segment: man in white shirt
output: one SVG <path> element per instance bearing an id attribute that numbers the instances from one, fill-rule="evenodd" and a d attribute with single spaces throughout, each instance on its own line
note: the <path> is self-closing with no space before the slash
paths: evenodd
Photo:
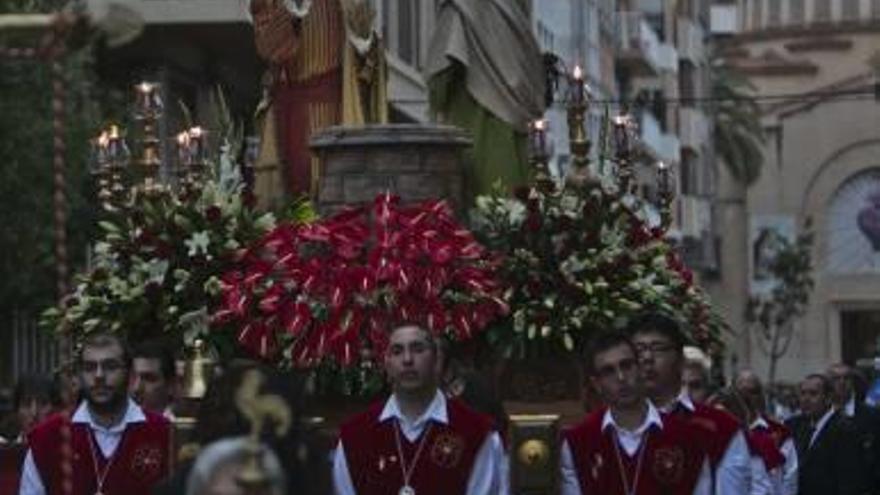
<path id="1" fill-rule="evenodd" d="M 85 338 L 79 361 L 80 378 L 86 398 L 73 413 L 63 412 L 50 417 L 36 427 L 28 436 L 29 449 L 24 462 L 19 495 L 81 495 L 104 494 L 148 495 L 155 484 L 168 474 L 170 455 L 170 424 L 162 416 L 144 411 L 127 396 L 127 389 L 131 358 L 124 341 L 114 334 L 98 334 Z"/>
<path id="2" fill-rule="evenodd" d="M 445 495 L 449 494 L 482 495 L 507 494 L 507 484 L 501 474 L 504 453 L 499 434 L 495 430 L 491 419 L 470 409 L 456 399 L 447 399 L 438 389 L 437 345 L 432 335 L 420 326 L 406 324 L 392 329 L 384 360 L 385 369 L 391 383 L 393 393 L 387 400 L 376 403 L 343 424 L 334 456 L 333 477 L 335 493 L 339 495 L 415 495 Z"/>
<path id="3" fill-rule="evenodd" d="M 618 333 L 603 333 L 596 336 L 590 345 L 586 363 L 592 383 L 608 406 L 587 415 L 583 421 L 564 433 L 561 451 L 561 478 L 563 495 L 584 495 L 666 493 L 710 495 L 712 490 L 711 475 L 707 453 L 692 438 L 693 432 L 690 426 L 672 416 L 663 417 L 645 396 L 640 385 L 640 372 L 635 348 L 628 338 Z"/>
<path id="4" fill-rule="evenodd" d="M 648 396 L 662 412 L 673 414 L 697 426 L 702 433 L 695 436 L 695 441 L 701 442 L 709 454 L 715 482 L 715 494 L 720 495 L 740 495 L 749 491 L 750 467 L 750 453 L 740 423 L 729 414 L 692 401 L 682 385 L 685 338 L 677 322 L 661 314 L 645 313 L 631 322 L 627 329 L 638 352 L 643 381 Z"/>
<path id="5" fill-rule="evenodd" d="M 136 402 L 144 409 L 162 414 L 170 421 L 174 421 L 173 407 L 175 386 L 177 382 L 175 362 L 172 354 L 162 343 L 155 341 L 143 342 L 133 349 L 132 369 L 129 387 L 129 392 Z"/>
<path id="6" fill-rule="evenodd" d="M 738 374 L 735 381 L 735 388 L 757 415 L 749 426 L 750 430 L 769 433 L 785 460 L 782 471 L 781 495 L 797 495 L 798 468 L 798 459 L 793 437 L 789 429 L 781 423 L 769 417 L 766 411 L 766 400 L 762 383 L 759 377 L 751 370 L 741 370 Z"/>

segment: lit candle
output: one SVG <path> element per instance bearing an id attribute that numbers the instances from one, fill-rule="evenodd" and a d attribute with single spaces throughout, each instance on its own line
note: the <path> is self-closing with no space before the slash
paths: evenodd
<path id="1" fill-rule="evenodd" d="M 188 131 L 183 131 L 178 133 L 176 138 L 177 142 L 178 152 L 178 160 L 180 165 L 184 166 L 188 166 L 191 162 L 189 152 L 189 145 L 190 141 Z"/>
<path id="2" fill-rule="evenodd" d="M 119 131 L 117 125 L 111 125 L 107 134 L 107 158 L 112 161 L 119 160 L 121 151 Z"/>
<path id="3" fill-rule="evenodd" d="M 659 181 L 659 190 L 661 197 L 665 197 L 671 192 L 670 185 L 670 173 L 668 164 L 662 161 L 658 161 L 657 165 L 658 169 Z"/>
<path id="4" fill-rule="evenodd" d="M 546 121 L 542 119 L 538 119 L 532 123 L 532 141 L 533 153 L 535 156 L 542 157 L 546 155 Z"/>
<path id="5" fill-rule="evenodd" d="M 614 130 L 614 137 L 616 150 L 618 157 L 629 153 L 630 149 L 630 135 L 632 124 L 631 117 L 627 114 L 619 114 L 613 118 Z"/>
<path id="6" fill-rule="evenodd" d="M 190 153 L 190 158 L 193 164 L 201 165 L 204 160 L 204 149 L 203 142 L 204 132 L 201 127 L 195 126 L 188 131 L 188 141 Z"/>
<path id="7" fill-rule="evenodd" d="M 158 84 L 145 81 L 138 83 L 135 87 L 139 97 L 137 99 L 140 110 L 145 113 L 149 113 L 156 112 L 161 109 L 161 101 L 158 92 Z"/>
<path id="8" fill-rule="evenodd" d="M 583 103 L 585 98 L 584 89 L 583 73 L 581 67 L 578 65 L 576 65 L 573 71 L 573 76 L 572 81 L 573 89 L 572 98 L 575 103 Z"/>

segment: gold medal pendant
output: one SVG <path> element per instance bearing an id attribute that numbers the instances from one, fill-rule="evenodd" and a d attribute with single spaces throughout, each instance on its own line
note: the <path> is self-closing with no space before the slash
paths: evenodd
<path id="1" fill-rule="evenodd" d="M 416 493 L 414 489 L 410 486 L 406 485 L 402 487 L 401 488 L 398 493 L 400 495 L 415 495 Z"/>

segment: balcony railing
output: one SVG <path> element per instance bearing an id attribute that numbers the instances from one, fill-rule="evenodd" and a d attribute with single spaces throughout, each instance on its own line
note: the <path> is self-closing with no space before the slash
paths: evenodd
<path id="1" fill-rule="evenodd" d="M 659 73 L 661 63 L 660 44 L 657 34 L 647 22 L 642 12 L 617 12 L 615 18 L 617 36 L 616 40 L 617 50 L 617 58 L 619 63 L 632 69 L 638 75 L 655 75 Z"/>
<path id="2" fill-rule="evenodd" d="M 641 115 L 640 122 L 640 139 L 645 151 L 655 159 L 664 161 L 671 164 L 680 162 L 680 143 L 678 137 L 672 134 L 662 132 L 660 125 L 656 118 L 649 112 L 645 112 Z"/>

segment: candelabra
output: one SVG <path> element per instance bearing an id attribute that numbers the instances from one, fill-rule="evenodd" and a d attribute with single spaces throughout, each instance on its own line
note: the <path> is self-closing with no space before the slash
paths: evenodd
<path id="1" fill-rule="evenodd" d="M 569 130 L 569 143 L 572 155 L 572 162 L 574 166 L 570 179 L 576 183 L 590 183 L 594 181 L 589 168 L 589 160 L 588 156 L 591 144 L 585 129 L 585 120 L 591 95 L 584 82 L 581 68 L 576 65 L 569 83 L 567 114 Z"/>
<path id="2" fill-rule="evenodd" d="M 118 125 L 111 125 L 92 141 L 93 154 L 92 171 L 98 187 L 97 196 L 103 209 L 112 212 L 125 207 L 136 193 L 150 198 L 172 188 L 161 181 L 159 172 L 162 165 L 161 147 L 162 141 L 158 134 L 158 120 L 164 115 L 160 84 L 151 82 L 141 82 L 135 86 L 136 100 L 133 114 L 135 119 L 142 127 L 142 135 L 140 140 L 141 156 L 134 161 L 136 168 L 131 168 L 131 153 Z M 185 192 L 196 190 L 204 179 L 206 163 L 205 131 L 199 127 L 194 127 L 177 135 L 177 154 L 178 170 L 177 185 Z"/>
<path id="3" fill-rule="evenodd" d="M 631 116 L 627 113 L 623 113 L 614 117 L 613 124 L 613 137 L 615 145 L 615 159 L 617 166 L 617 173 L 619 186 L 622 194 L 630 194 L 634 192 L 632 188 L 633 184 L 633 166 L 632 147 L 636 126 Z"/>

